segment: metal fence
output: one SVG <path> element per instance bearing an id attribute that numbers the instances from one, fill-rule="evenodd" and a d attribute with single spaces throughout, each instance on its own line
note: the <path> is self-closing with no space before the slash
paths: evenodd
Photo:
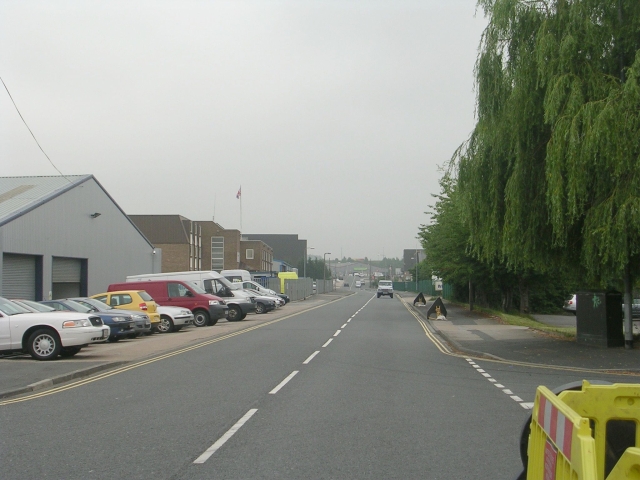
<path id="1" fill-rule="evenodd" d="M 297 279 L 284 279 L 284 294 L 288 295 L 291 301 L 306 299 L 315 293 L 323 293 L 323 283 L 321 280 L 317 282 L 317 292 L 314 292 L 313 281 L 311 278 L 301 278 Z M 267 283 L 266 288 L 269 288 L 277 292 L 281 292 L 281 279 L 276 277 L 267 278 Z M 333 282 L 331 280 L 327 280 L 327 291 L 331 290 Z"/>

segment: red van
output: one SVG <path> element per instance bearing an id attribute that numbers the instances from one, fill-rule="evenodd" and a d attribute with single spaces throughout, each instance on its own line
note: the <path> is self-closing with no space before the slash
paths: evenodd
<path id="1" fill-rule="evenodd" d="M 220 297 L 206 293 L 202 288 L 189 282 L 174 280 L 148 280 L 150 281 L 128 282 L 118 283 L 109 285 L 108 291 L 130 290 L 145 290 L 154 300 L 158 305 L 183 307 L 192 311 L 194 315 L 194 324 L 198 327 L 209 325 L 215 325 L 219 319 L 227 317 L 228 307 Z"/>

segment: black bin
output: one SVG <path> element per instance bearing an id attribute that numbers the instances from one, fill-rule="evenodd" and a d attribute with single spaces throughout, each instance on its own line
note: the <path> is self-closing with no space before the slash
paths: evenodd
<path id="1" fill-rule="evenodd" d="M 584 291 L 577 294 L 576 316 L 577 326 L 577 343 L 605 348 L 612 347 L 620 347 L 624 346 L 622 307 L 622 293 L 613 291 L 606 292 L 600 291 Z"/>

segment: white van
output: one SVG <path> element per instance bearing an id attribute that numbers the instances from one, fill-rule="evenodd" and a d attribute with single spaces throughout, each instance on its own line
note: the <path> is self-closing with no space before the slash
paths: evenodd
<path id="1" fill-rule="evenodd" d="M 247 281 L 251 281 L 251 274 L 246 270 L 235 269 L 237 270 L 223 270 L 219 273 L 223 276 L 228 280 L 233 283 L 241 283 Z"/>
<path id="2" fill-rule="evenodd" d="M 126 277 L 126 282 L 136 282 L 154 280 L 179 280 L 197 285 L 203 289 L 208 293 L 223 298 L 228 306 L 231 313 L 234 317 L 239 315 L 242 320 L 248 313 L 256 311 L 256 302 L 254 297 L 233 285 L 222 275 L 214 271 L 188 271 L 186 272 L 171 272 L 163 273 L 134 275 Z"/>

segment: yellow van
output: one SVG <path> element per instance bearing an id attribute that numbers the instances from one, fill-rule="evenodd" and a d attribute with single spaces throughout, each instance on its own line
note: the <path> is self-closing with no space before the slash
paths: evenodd
<path id="1" fill-rule="evenodd" d="M 285 280 L 288 279 L 298 279 L 298 276 L 296 272 L 280 272 L 279 271 L 278 276 L 280 278 L 281 288 L 281 294 L 285 294 Z"/>

